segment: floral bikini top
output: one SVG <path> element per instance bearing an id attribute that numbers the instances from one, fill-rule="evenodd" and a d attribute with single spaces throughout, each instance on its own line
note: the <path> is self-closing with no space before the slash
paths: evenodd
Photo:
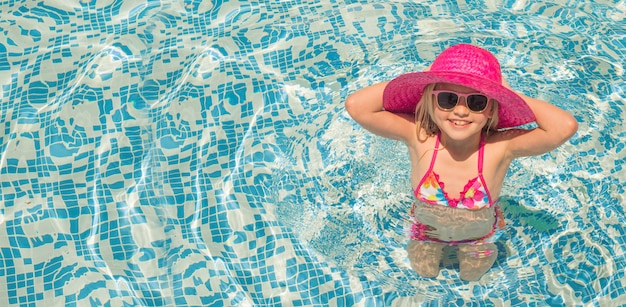
<path id="1" fill-rule="evenodd" d="M 476 178 L 469 180 L 464 189 L 460 194 L 460 198 L 456 199 L 450 198 L 444 190 L 444 183 L 439 181 L 439 176 L 433 170 L 440 142 L 440 136 L 438 135 L 436 141 L 435 149 L 431 160 L 430 167 L 414 191 L 415 196 L 422 201 L 434 205 L 438 205 L 461 208 L 472 210 L 476 210 L 493 206 L 494 202 L 491 201 L 491 197 L 488 190 L 482 173 L 483 167 L 484 143 L 484 138 L 481 138 L 478 161 L 478 175 Z"/>

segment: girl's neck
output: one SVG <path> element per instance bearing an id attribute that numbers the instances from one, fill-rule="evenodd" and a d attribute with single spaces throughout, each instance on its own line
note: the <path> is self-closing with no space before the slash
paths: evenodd
<path id="1" fill-rule="evenodd" d="M 477 152 L 480 146 L 481 138 L 481 133 L 478 133 L 466 139 L 462 140 L 455 140 L 450 138 L 446 135 L 440 132 L 440 140 L 441 146 L 440 150 L 444 149 L 449 152 L 450 156 L 456 160 L 464 160 L 466 159 L 476 152 Z"/>

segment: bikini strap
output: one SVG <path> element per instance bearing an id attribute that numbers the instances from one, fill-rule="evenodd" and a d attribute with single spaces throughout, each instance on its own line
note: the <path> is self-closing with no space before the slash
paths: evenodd
<path id="1" fill-rule="evenodd" d="M 481 176 L 482 175 L 483 167 L 484 147 L 485 145 L 485 140 L 483 135 L 481 133 L 481 139 L 479 148 L 478 165 L 478 172 Z"/>
<path id="2" fill-rule="evenodd" d="M 435 147 L 433 151 L 433 153 L 430 164 L 429 169 L 426 173 L 427 174 L 431 172 L 433 170 L 435 162 L 439 148 L 440 142 L 440 133 L 437 134 L 437 135 Z"/>
<path id="3" fill-rule="evenodd" d="M 435 147 L 433 151 L 429 168 L 424 174 L 424 175 L 418 184 L 413 191 L 414 195 L 419 199 L 420 197 L 419 192 L 423 184 L 433 171 L 434 166 L 438 150 L 439 150 L 440 138 L 440 134 L 437 134 Z"/>
<path id="4" fill-rule="evenodd" d="M 490 207 L 494 205 L 495 203 L 492 198 L 491 194 L 487 186 L 487 184 L 483 176 L 483 165 L 484 149 L 486 142 L 484 136 L 485 135 L 481 135 L 481 142 L 479 148 L 478 167 L 479 177 L 486 193 L 489 201 L 489 205 Z"/>

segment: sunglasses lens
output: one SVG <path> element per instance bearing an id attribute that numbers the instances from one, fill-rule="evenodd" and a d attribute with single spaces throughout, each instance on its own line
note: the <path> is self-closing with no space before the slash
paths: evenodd
<path id="1" fill-rule="evenodd" d="M 482 95 L 469 95 L 467 98 L 467 105 L 469 109 L 476 112 L 480 112 L 484 110 L 485 110 L 486 107 L 488 102 L 488 98 L 486 96 Z"/>
<path id="2" fill-rule="evenodd" d="M 457 104 L 458 100 L 458 96 L 454 93 L 448 92 L 439 92 L 437 96 L 437 101 L 440 108 L 448 110 L 454 108 Z"/>

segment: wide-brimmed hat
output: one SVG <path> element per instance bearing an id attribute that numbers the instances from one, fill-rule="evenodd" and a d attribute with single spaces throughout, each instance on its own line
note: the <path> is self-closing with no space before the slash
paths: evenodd
<path id="1" fill-rule="evenodd" d="M 502 77 L 500 65 L 496 57 L 488 51 L 473 45 L 465 44 L 459 44 L 450 47 L 443 51 L 434 61 L 428 71 L 405 73 L 391 80 L 387 85 L 383 94 L 383 107 L 388 111 L 396 113 L 414 113 L 415 109 L 423 94 L 424 89 L 428 84 L 437 83 L 447 83 L 465 86 L 476 90 L 498 101 L 499 105 L 498 112 L 499 121 L 497 128 L 507 128 L 519 126 L 535 121 L 535 117 L 531 109 L 520 96 L 502 84 Z"/>

